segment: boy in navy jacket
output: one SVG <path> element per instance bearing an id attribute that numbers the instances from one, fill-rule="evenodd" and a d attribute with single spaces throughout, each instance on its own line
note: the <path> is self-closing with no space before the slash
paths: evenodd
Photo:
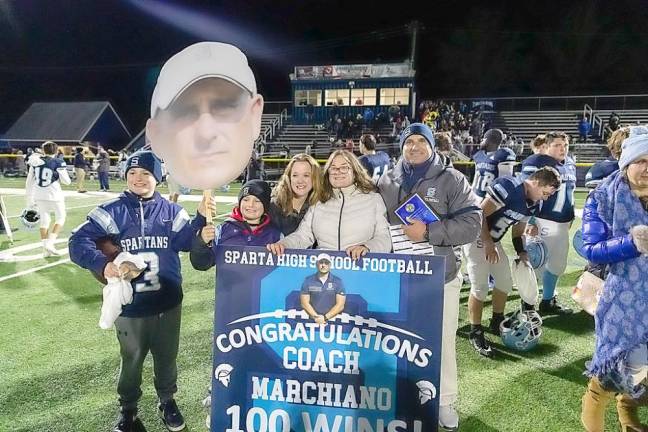
<path id="1" fill-rule="evenodd" d="M 277 242 L 281 237 L 281 232 L 272 222 L 268 213 L 271 196 L 271 190 L 268 184 L 262 180 L 250 180 L 243 185 L 238 197 L 239 204 L 232 211 L 231 216 L 216 228 L 212 225 L 207 225 L 201 230 L 200 234 L 195 237 L 191 248 L 190 259 L 194 268 L 200 270 L 207 270 L 215 265 L 215 256 L 214 249 L 217 245 L 264 246 L 268 244 Z M 196 218 L 202 218 L 199 214 Z"/>
<path id="2" fill-rule="evenodd" d="M 182 207 L 163 198 L 155 189 L 162 177 L 161 161 L 151 151 L 141 151 L 133 154 L 126 162 L 127 190 L 117 198 L 101 205 L 90 212 L 86 221 L 75 230 L 69 240 L 70 259 L 78 265 L 106 278 L 119 276 L 119 270 L 97 246 L 96 240 L 110 238 L 120 249 L 143 257 L 148 265 L 145 271 L 131 281 L 133 292 L 133 302 L 123 306 L 122 312 L 115 322 L 121 357 L 120 375 L 117 389 L 121 408 L 115 431 L 132 431 L 137 421 L 137 405 L 142 393 L 140 387 L 143 361 L 150 350 L 154 359 L 155 386 L 160 402 L 159 413 L 166 427 L 174 432 L 184 429 L 184 420 L 174 400 L 174 394 L 177 390 L 177 359 L 181 318 L 182 282 L 179 251 L 189 251 L 192 240 L 204 223 L 204 217 L 192 220 Z M 204 212 L 202 202 L 198 212 Z"/>

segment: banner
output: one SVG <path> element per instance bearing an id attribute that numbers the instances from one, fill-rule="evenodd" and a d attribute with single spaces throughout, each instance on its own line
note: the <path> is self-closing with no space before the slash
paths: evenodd
<path id="1" fill-rule="evenodd" d="M 444 257 L 383 254 L 370 254 L 356 261 L 339 252 L 308 250 L 289 250 L 282 256 L 273 255 L 263 248 L 218 247 L 216 261 L 217 274 L 212 383 L 211 430 L 221 432 L 426 432 L 437 430 L 444 275 Z"/>
<path id="2" fill-rule="evenodd" d="M 307 66 L 295 66 L 294 79 L 319 79 L 323 78 L 332 79 L 375 78 L 408 77 L 414 77 L 414 72 L 411 68 L 409 63 L 394 63 L 390 64 L 363 64 L 341 65 Z"/>

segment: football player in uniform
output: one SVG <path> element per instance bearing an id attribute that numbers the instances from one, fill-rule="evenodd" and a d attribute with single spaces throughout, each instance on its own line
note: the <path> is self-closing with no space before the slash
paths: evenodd
<path id="1" fill-rule="evenodd" d="M 72 182 L 66 168 L 66 164 L 64 160 L 56 158 L 57 146 L 53 141 L 46 141 L 42 146 L 44 155 L 34 151 L 27 163 L 29 169 L 26 184 L 27 206 L 37 208 L 40 214 L 40 235 L 43 246 L 43 253 L 45 257 L 64 254 L 55 248 L 54 243 L 62 229 L 66 218 L 65 204 L 61 184 L 68 185 Z M 50 213 L 54 213 L 54 226 L 49 231 L 51 220 Z"/>
<path id="2" fill-rule="evenodd" d="M 504 134 L 498 129 L 490 129 L 485 133 L 482 141 L 480 150 L 473 155 L 473 159 L 475 164 L 475 173 L 472 186 L 473 190 L 478 197 L 484 199 L 491 183 L 502 175 L 508 175 L 512 173 L 512 168 L 516 160 L 516 154 L 509 148 L 502 148 L 501 145 L 504 139 Z"/>
<path id="3" fill-rule="evenodd" d="M 539 235 L 546 245 L 548 257 L 542 275 L 543 295 L 539 308 L 540 314 L 572 314 L 572 310 L 559 304 L 555 292 L 558 279 L 566 269 L 569 246 L 569 230 L 575 216 L 574 209 L 574 194 L 576 183 L 576 167 L 572 158 L 568 156 L 568 136 L 563 132 L 550 132 L 545 135 L 546 143 L 546 153 L 531 155 L 523 161 L 521 175 L 523 180 L 540 168 L 547 166 L 556 168 L 561 175 L 561 185 L 557 193 L 544 203 L 538 215 L 528 222 L 532 227 L 527 232 L 531 235 Z"/>
<path id="4" fill-rule="evenodd" d="M 361 164 L 372 179 L 373 183 L 376 184 L 381 175 L 387 171 L 392 167 L 392 164 L 388 154 L 382 151 L 376 151 L 376 138 L 370 134 L 365 134 L 360 137 L 359 143 L 359 148 L 362 155 L 358 159 Z"/>
<path id="5" fill-rule="evenodd" d="M 184 419 L 174 399 L 177 388 L 177 363 L 181 316 L 182 282 L 179 252 L 190 250 L 193 239 L 205 223 L 205 219 L 196 217 L 193 221 L 182 207 L 165 199 L 155 190 L 162 178 L 161 161 L 150 151 L 138 151 L 128 158 L 126 168 L 127 190 L 116 199 L 106 202 L 90 212 L 86 222 L 75 229 L 69 241 L 70 258 L 76 264 L 106 278 L 120 277 L 120 270 L 97 246 L 97 241 L 109 237 L 124 251 L 136 254 L 147 262 L 147 270 L 130 282 L 133 289 L 132 303 L 122 306 L 122 312 L 115 322 L 117 338 L 120 346 L 121 364 L 117 391 L 119 395 L 120 412 L 114 432 L 131 432 L 138 427 L 137 408 L 142 392 L 140 387 L 144 360 L 150 351 L 153 357 L 156 390 L 159 400 L 159 414 L 168 430 L 179 431 L 184 429 Z M 205 200 L 199 205 L 199 212 L 204 215 Z"/>
<path id="6" fill-rule="evenodd" d="M 493 276 L 495 284 L 492 295 L 493 313 L 489 328 L 494 334 L 499 335 L 500 324 L 504 319 L 504 311 L 507 297 L 512 289 L 512 279 L 509 261 L 500 241 L 512 225 L 513 244 L 519 259 L 528 261 L 523 238 L 526 220 L 530 216 L 538 213 L 541 207 L 541 201 L 547 200 L 560 186 L 560 175 L 555 169 L 547 167 L 538 170 L 525 180 L 518 177 L 506 176 L 494 181 L 488 189 L 487 194 L 481 204 L 484 216 L 480 237 L 474 243 L 464 246 L 464 252 L 467 258 L 467 268 L 471 284 L 471 289 L 468 303 L 471 326 L 469 338 L 472 346 L 481 356 L 492 357 L 494 353 L 481 325 L 483 305 L 489 290 L 489 275 Z"/>

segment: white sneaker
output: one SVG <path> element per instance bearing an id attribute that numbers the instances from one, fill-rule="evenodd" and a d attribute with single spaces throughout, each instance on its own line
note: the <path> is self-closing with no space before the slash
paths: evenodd
<path id="1" fill-rule="evenodd" d="M 458 431 L 459 418 L 458 413 L 452 405 L 447 405 L 445 406 L 439 406 L 439 414 L 438 418 L 439 422 L 439 427 L 446 431 Z"/>
<path id="2" fill-rule="evenodd" d="M 43 257 L 46 258 L 52 256 L 52 254 L 50 250 L 46 247 L 43 246 L 42 251 L 43 249 Z"/>
<path id="3" fill-rule="evenodd" d="M 66 252 L 57 250 L 53 245 L 48 246 L 44 247 L 44 254 L 46 257 L 49 256 L 61 256 L 65 254 L 65 253 Z"/>

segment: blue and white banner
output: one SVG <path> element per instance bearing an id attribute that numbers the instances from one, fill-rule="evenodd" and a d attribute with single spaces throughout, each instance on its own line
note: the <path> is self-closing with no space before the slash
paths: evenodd
<path id="1" fill-rule="evenodd" d="M 437 430 L 445 257 L 384 254 L 370 254 L 356 261 L 339 252 L 304 250 L 290 250 L 278 257 L 262 248 L 225 247 L 217 249 L 216 265 L 217 271 L 212 386 L 211 431 L 224 432 L 428 432 Z"/>

